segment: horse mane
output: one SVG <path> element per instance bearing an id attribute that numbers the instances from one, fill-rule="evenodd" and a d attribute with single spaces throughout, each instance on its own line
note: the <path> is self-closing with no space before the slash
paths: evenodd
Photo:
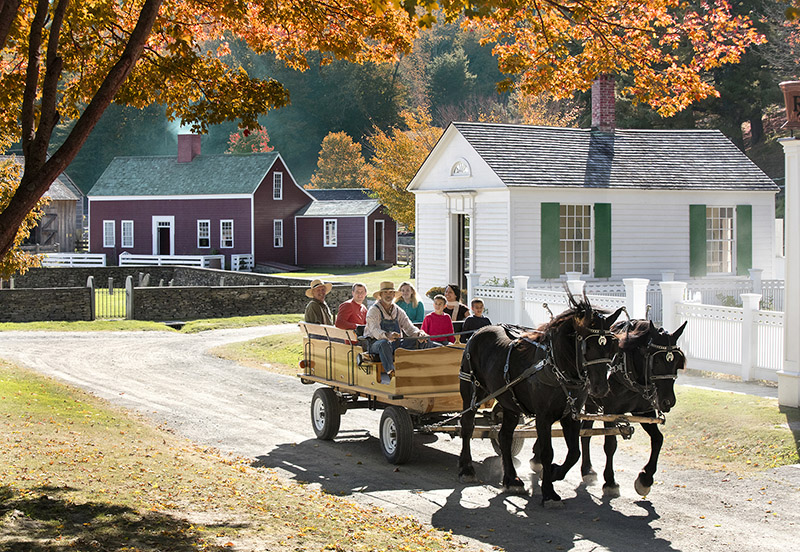
<path id="1" fill-rule="evenodd" d="M 650 322 L 647 320 L 632 320 L 630 321 L 621 321 L 616 323 L 611 327 L 611 331 L 618 336 L 620 349 L 628 351 L 639 347 L 645 344 L 649 339 Z"/>

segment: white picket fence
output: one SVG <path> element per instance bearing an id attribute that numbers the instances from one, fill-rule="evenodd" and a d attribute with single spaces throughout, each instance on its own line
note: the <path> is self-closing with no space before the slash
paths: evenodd
<path id="1" fill-rule="evenodd" d="M 42 263 L 42 267 L 52 268 L 51 267 L 61 268 L 66 267 L 79 267 L 106 266 L 106 254 L 72 253 L 49 253 L 43 256 Z"/>
<path id="2" fill-rule="evenodd" d="M 254 267 L 254 260 L 253 255 L 247 254 L 236 254 L 231 256 L 231 270 L 236 271 L 251 271 Z"/>
<path id="3" fill-rule="evenodd" d="M 225 259 L 224 255 L 141 255 L 124 252 L 119 257 L 119 266 L 168 266 L 172 265 L 189 266 L 196 266 L 206 268 L 224 268 Z"/>
<path id="4" fill-rule="evenodd" d="M 741 292 L 737 299 L 743 303 L 742 307 L 711 305 L 689 300 L 688 284 L 681 282 L 666 282 L 646 285 L 646 293 L 637 292 L 634 285 L 628 282 L 627 290 L 624 284 L 597 286 L 587 286 L 587 297 L 594 306 L 611 310 L 625 305 L 633 318 L 644 317 L 645 303 L 652 305 L 657 300 L 660 316 L 663 304 L 664 322 L 651 320 L 672 332 L 686 320 L 688 323 L 679 343 L 685 354 L 690 368 L 737 376 L 745 380 L 757 379 L 775 381 L 783 363 L 784 312 L 759 309 L 760 294 Z M 546 305 L 555 316 L 567 308 L 567 293 L 560 289 L 529 289 L 525 277 L 514 277 L 515 287 L 495 287 L 478 284 L 480 275 L 469 275 L 469 298 L 480 297 L 484 301 L 486 315 L 495 323 L 509 323 L 534 327 L 551 320 Z M 575 296 L 582 294 L 583 282 L 572 281 L 567 283 Z M 596 294 L 593 290 L 602 291 L 608 295 Z"/>

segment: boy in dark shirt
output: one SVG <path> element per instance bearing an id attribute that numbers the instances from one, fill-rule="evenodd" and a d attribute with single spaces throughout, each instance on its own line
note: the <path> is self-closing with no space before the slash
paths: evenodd
<path id="1" fill-rule="evenodd" d="M 484 302 L 479 298 L 474 298 L 471 303 L 472 315 L 466 318 L 463 323 L 462 331 L 471 333 L 462 334 L 461 339 L 462 343 L 466 343 L 476 330 L 486 326 L 491 325 L 491 321 L 486 317 L 483 316 L 484 306 Z"/>

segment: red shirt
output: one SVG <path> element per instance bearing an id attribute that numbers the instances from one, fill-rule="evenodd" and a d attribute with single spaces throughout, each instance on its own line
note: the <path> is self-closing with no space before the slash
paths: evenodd
<path id="1" fill-rule="evenodd" d="M 335 326 L 342 329 L 347 329 L 354 330 L 358 324 L 366 324 L 366 319 L 367 309 L 365 305 L 356 303 L 353 298 L 340 304 L 336 317 Z"/>
<path id="2" fill-rule="evenodd" d="M 452 334 L 454 331 L 451 315 L 439 314 L 432 312 L 425 316 L 422 325 L 422 330 L 429 335 L 437 335 Z M 452 336 L 435 339 L 433 341 L 454 343 L 456 337 Z"/>

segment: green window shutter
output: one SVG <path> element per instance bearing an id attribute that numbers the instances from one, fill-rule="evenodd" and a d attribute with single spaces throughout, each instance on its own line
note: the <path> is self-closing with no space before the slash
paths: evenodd
<path id="1" fill-rule="evenodd" d="M 612 247 L 611 234 L 611 204 L 607 203 L 596 203 L 594 206 L 594 245 L 595 249 L 594 262 L 594 276 L 598 278 L 607 278 L 611 277 L 611 251 Z"/>
<path id="2" fill-rule="evenodd" d="M 690 276 L 695 277 L 701 277 L 707 275 L 707 256 L 706 237 L 707 233 L 706 224 L 706 205 L 690 205 Z"/>
<path id="3" fill-rule="evenodd" d="M 736 255 L 737 275 L 749 275 L 748 269 L 753 268 L 752 253 L 752 205 L 737 205 L 736 210 Z"/>
<path id="4" fill-rule="evenodd" d="M 550 279 L 559 278 L 560 274 L 560 203 L 541 203 L 541 275 L 542 279 Z"/>

